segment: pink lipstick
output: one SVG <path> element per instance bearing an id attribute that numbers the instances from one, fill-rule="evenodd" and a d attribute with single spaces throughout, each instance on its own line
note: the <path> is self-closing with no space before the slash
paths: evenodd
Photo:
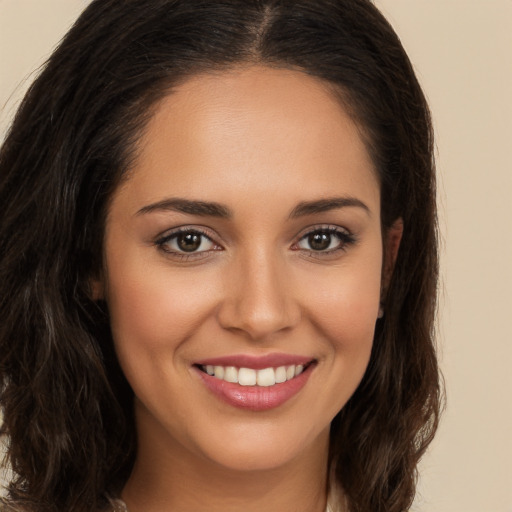
<path id="1" fill-rule="evenodd" d="M 206 359 L 197 362 L 194 366 L 199 376 L 208 389 L 223 401 L 235 407 L 257 411 L 262 411 L 278 407 L 292 398 L 305 386 L 316 364 L 315 360 L 307 357 L 284 354 L 269 354 L 262 356 L 255 356 L 242 354 Z"/>

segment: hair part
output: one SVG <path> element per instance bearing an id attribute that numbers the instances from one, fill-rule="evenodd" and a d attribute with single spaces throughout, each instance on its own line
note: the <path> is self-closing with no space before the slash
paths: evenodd
<path id="1" fill-rule="evenodd" d="M 0 152 L 0 203 L 4 207 L 0 221 L 0 403 L 4 413 L 3 433 L 8 442 L 7 457 L 15 474 L 4 503 L 22 512 L 98 511 L 107 506 L 108 496 L 119 492 L 131 471 L 136 451 L 131 390 L 117 363 L 112 342 L 106 305 L 91 300 L 91 278 L 101 272 L 104 228 L 110 196 L 128 174 L 137 152 L 138 139 L 159 100 L 192 75 L 256 64 L 300 70 L 331 84 L 363 133 L 381 183 L 383 230 L 401 217 L 405 227 L 395 269 L 384 300 L 386 313 L 377 323 L 372 356 L 360 387 L 332 423 L 330 459 L 334 476 L 345 493 L 351 512 L 406 512 L 414 498 L 417 464 L 436 431 L 442 397 L 434 341 L 438 262 L 432 127 L 428 107 L 411 65 L 394 31 L 369 0 L 146 0 L 94 0 L 78 19 L 27 93 Z"/>

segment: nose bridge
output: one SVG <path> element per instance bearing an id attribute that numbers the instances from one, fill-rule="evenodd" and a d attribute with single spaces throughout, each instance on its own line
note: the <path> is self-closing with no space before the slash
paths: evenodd
<path id="1" fill-rule="evenodd" d="M 293 327 L 297 323 L 300 316 L 299 306 L 294 296 L 292 283 L 287 277 L 287 264 L 274 248 L 260 248 L 242 252 L 231 267 L 225 296 L 219 312 L 219 321 L 224 328 L 243 331 L 253 339 L 260 339 L 271 334 Z"/>

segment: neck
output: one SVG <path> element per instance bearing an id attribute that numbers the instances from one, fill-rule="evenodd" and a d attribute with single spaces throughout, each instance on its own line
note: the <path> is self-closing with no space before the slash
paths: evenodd
<path id="1" fill-rule="evenodd" d="M 139 427 L 138 452 L 134 469 L 123 491 L 122 496 L 130 512 L 196 512 L 203 509 L 212 512 L 259 512 L 263 511 L 296 512 L 324 512 L 326 504 L 328 445 L 328 432 L 324 432 L 295 459 L 277 467 L 247 471 L 235 470 L 193 453 L 174 439 L 169 434 Z M 141 431 L 150 435 L 140 435 Z"/>

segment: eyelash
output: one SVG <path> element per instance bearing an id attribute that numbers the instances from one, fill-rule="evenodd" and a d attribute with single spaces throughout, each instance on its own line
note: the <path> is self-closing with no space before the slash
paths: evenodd
<path id="1" fill-rule="evenodd" d="M 169 233 L 158 239 L 155 243 L 159 249 L 168 255 L 181 261 L 187 261 L 201 259 L 208 256 L 213 251 L 221 250 L 221 246 L 215 243 L 209 233 L 202 229 L 197 227 L 183 227 L 185 228 L 180 228 Z M 168 248 L 168 244 L 172 241 L 177 239 L 180 235 L 188 235 L 199 235 L 202 239 L 206 239 L 213 244 L 216 248 L 195 252 L 181 252 L 181 251 Z M 204 240 L 201 240 L 201 245 Z"/>
<path id="2" fill-rule="evenodd" d="M 155 245 L 163 252 L 167 255 L 180 261 L 198 260 L 207 257 L 211 252 L 222 250 L 221 246 L 215 243 L 211 235 L 206 231 L 197 227 L 183 227 L 169 233 L 156 240 Z M 297 251 L 305 251 L 308 256 L 318 258 L 326 257 L 334 255 L 341 251 L 345 251 L 357 241 L 356 237 L 345 229 L 335 226 L 317 226 L 310 229 L 299 237 L 299 240 L 293 244 L 292 250 Z M 181 235 L 199 235 L 201 239 L 199 247 L 203 244 L 205 238 L 210 243 L 215 247 L 210 249 L 199 251 L 183 252 L 179 250 L 169 248 L 168 244 L 177 239 Z M 300 248 L 299 244 L 303 241 L 316 234 L 326 235 L 330 237 L 334 236 L 338 238 L 339 242 L 338 246 L 327 250 L 319 250 Z M 330 244 L 333 241 L 329 240 Z"/>
<path id="3" fill-rule="evenodd" d="M 298 248 L 293 250 L 301 250 L 298 246 L 300 242 L 301 242 L 316 234 L 326 235 L 330 237 L 334 236 L 339 239 L 339 243 L 336 247 L 326 250 L 302 249 L 307 252 L 308 257 L 322 258 L 336 255 L 340 252 L 346 251 L 351 245 L 355 244 L 357 240 L 355 236 L 346 230 L 337 226 L 327 226 L 317 226 L 310 229 L 305 233 L 300 236 L 299 241 L 292 246 Z"/>

